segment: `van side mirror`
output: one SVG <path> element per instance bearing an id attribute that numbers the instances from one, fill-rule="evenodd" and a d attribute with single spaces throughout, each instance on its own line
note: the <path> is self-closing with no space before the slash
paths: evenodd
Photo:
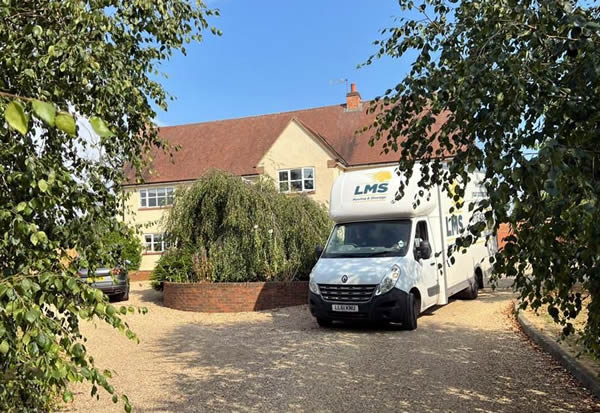
<path id="1" fill-rule="evenodd" d="M 315 258 L 318 260 L 320 257 L 323 251 L 323 247 L 319 245 L 315 246 Z"/>
<path id="2" fill-rule="evenodd" d="M 422 240 L 417 248 L 418 257 L 421 259 L 428 259 L 431 257 L 432 251 L 429 241 L 425 240 Z"/>

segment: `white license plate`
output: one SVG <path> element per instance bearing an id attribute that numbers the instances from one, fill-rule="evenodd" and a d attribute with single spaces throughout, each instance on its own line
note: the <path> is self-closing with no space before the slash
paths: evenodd
<path id="1" fill-rule="evenodd" d="M 332 307 L 332 311 L 343 312 L 358 312 L 359 310 L 358 305 L 353 305 L 337 304 L 333 304 Z"/>

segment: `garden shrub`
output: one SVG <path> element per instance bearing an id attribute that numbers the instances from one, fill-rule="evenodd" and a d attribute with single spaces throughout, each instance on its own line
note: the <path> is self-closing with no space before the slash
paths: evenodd
<path id="1" fill-rule="evenodd" d="M 193 270 L 193 264 L 192 259 L 193 251 L 189 248 L 171 248 L 162 255 L 151 275 L 151 281 L 152 287 L 158 290 L 162 290 L 162 284 L 164 281 L 183 282 L 193 282 L 198 281 Z"/>
<path id="2" fill-rule="evenodd" d="M 266 177 L 253 184 L 246 183 L 240 177 L 217 171 L 211 171 L 190 187 L 177 192 L 174 204 L 164 222 L 166 236 L 174 249 L 187 252 L 171 252 L 162 256 L 153 276 L 156 280 L 230 282 L 263 281 L 276 281 L 306 279 L 315 262 L 314 249 L 317 244 L 324 245 L 332 225 L 324 207 L 302 194 L 285 195 L 278 193 L 272 181 Z M 182 267 L 174 268 L 172 261 L 180 263 Z"/>

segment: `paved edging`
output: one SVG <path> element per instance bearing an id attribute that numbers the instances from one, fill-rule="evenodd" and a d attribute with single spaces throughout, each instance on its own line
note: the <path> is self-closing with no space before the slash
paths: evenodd
<path id="1" fill-rule="evenodd" d="M 518 307 L 515 302 L 516 317 L 523 331 L 537 344 L 559 362 L 588 389 L 596 396 L 600 398 L 600 380 L 595 373 L 584 366 L 574 357 L 564 350 L 556 341 L 539 330 L 524 316 L 522 311 L 517 311 Z"/>

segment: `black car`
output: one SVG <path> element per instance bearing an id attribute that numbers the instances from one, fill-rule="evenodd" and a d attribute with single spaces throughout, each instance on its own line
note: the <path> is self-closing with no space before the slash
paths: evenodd
<path id="1" fill-rule="evenodd" d="M 82 280 L 83 281 L 98 289 L 115 301 L 124 301 L 128 300 L 129 292 L 129 281 L 128 272 L 125 267 L 119 267 L 114 269 L 104 268 L 96 269 L 92 275 L 90 275 L 88 270 L 84 269 L 79 270 L 79 274 Z"/>

